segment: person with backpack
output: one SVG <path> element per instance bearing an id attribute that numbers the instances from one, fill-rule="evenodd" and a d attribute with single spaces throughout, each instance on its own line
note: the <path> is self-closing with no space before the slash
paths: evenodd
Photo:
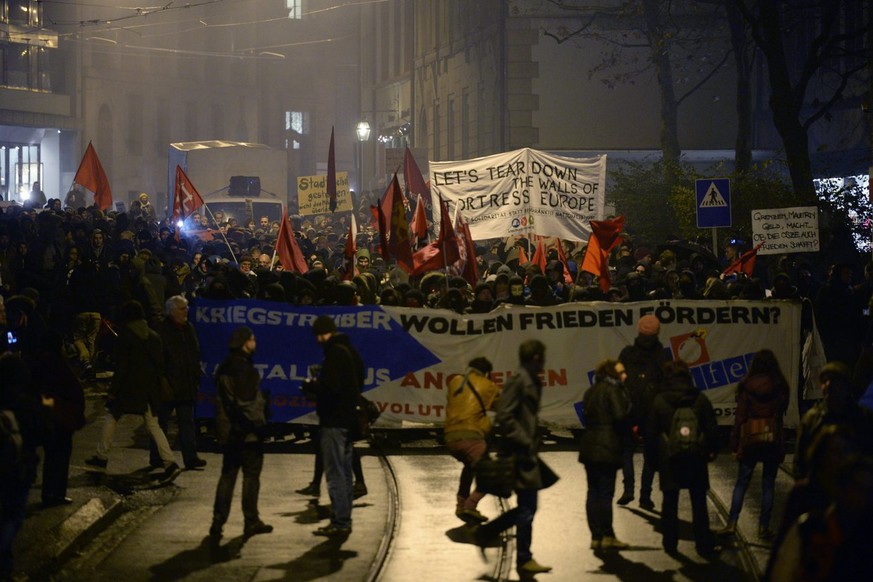
<path id="1" fill-rule="evenodd" d="M 640 318 L 637 326 L 638 334 L 633 343 L 623 348 L 618 358 L 625 368 L 627 375 L 624 385 L 629 394 L 632 406 L 631 413 L 625 422 L 626 428 L 622 431 L 623 445 L 622 465 L 623 485 L 623 494 L 616 503 L 626 505 L 634 500 L 635 483 L 633 457 L 636 446 L 634 427 L 641 433 L 663 378 L 663 366 L 671 359 L 659 339 L 660 321 L 653 315 L 647 315 Z M 645 440 L 643 452 L 643 466 L 640 478 L 640 507 L 650 511 L 655 508 L 651 495 L 657 460 L 657 443 Z"/>
<path id="2" fill-rule="evenodd" d="M 630 413 L 631 403 L 622 384 L 627 375 L 621 362 L 609 359 L 598 364 L 595 373 L 595 384 L 585 393 L 583 404 L 585 430 L 580 443 L 579 461 L 585 464 L 588 489 L 586 503 L 586 512 L 592 539 L 591 548 L 595 550 L 620 550 L 629 548 L 629 544 L 617 539 L 613 526 L 612 502 L 615 491 L 616 472 L 622 463 L 622 431 L 626 430 L 626 419 Z"/>
<path id="3" fill-rule="evenodd" d="M 755 466 L 759 461 L 763 465 L 762 484 L 762 503 L 757 536 L 762 539 L 772 539 L 773 534 L 770 528 L 770 522 L 774 501 L 775 483 L 778 465 L 785 457 L 782 418 L 788 407 L 789 387 L 772 350 L 765 349 L 756 353 L 750 364 L 748 374 L 737 385 L 737 407 L 730 441 L 731 449 L 739 463 L 738 475 L 733 492 L 729 517 L 726 527 L 718 531 L 718 535 L 731 535 L 735 533 L 745 494 L 749 486 Z"/>
<path id="4" fill-rule="evenodd" d="M 463 375 L 456 375 L 448 382 L 446 416 L 444 428 L 444 439 L 449 453 L 463 465 L 456 497 L 455 515 L 466 523 L 475 524 L 489 520 L 476 507 L 485 494 L 479 491 L 471 491 L 474 475 L 473 465 L 486 453 L 487 446 L 486 439 L 492 428 L 492 423 L 486 412 L 494 409 L 500 393 L 500 387 L 489 378 L 493 367 L 488 358 L 476 357 L 469 362 L 467 372 Z"/>
<path id="5" fill-rule="evenodd" d="M 708 462 L 714 459 L 718 450 L 718 429 L 714 411 L 709 399 L 694 386 L 688 366 L 683 360 L 670 362 L 664 366 L 664 384 L 653 402 L 648 422 L 647 438 L 658 441 L 658 466 L 660 487 L 663 495 L 662 510 L 662 545 L 668 554 L 676 554 L 678 544 L 678 502 L 680 489 L 688 489 L 691 501 L 693 531 L 697 554 L 708 559 L 721 549 L 716 545 L 709 527 L 709 516 L 707 506 L 707 492 L 709 488 Z"/>

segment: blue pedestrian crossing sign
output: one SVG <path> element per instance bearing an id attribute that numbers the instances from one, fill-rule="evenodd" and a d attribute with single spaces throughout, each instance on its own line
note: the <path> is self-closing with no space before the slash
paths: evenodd
<path id="1" fill-rule="evenodd" d="M 700 179 L 695 182 L 697 216 L 697 228 L 732 227 L 730 200 L 730 179 Z"/>

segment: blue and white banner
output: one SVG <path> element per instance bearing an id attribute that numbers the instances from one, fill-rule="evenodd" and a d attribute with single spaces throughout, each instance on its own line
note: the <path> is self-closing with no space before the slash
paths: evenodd
<path id="1" fill-rule="evenodd" d="M 318 315 L 329 314 L 360 352 L 367 367 L 365 394 L 384 411 L 376 426 L 393 427 L 440 426 L 444 421 L 447 383 L 454 374 L 463 374 L 469 360 L 482 356 L 494 363 L 493 380 L 503 385 L 518 367 L 518 346 L 528 338 L 538 339 L 547 345 L 541 419 L 549 427 L 580 428 L 582 396 L 590 384 L 593 371 L 600 361 L 617 357 L 623 347 L 633 342 L 639 317 L 653 313 L 661 322 L 660 339 L 673 358 L 682 358 L 690 365 L 696 386 L 711 399 L 722 424 L 732 423 L 735 409 L 735 388 L 757 350 L 772 349 L 793 391 L 786 427 L 797 425 L 797 379 L 800 362 L 800 303 L 781 301 L 667 301 L 628 303 L 571 303 L 548 308 L 505 307 L 490 313 L 461 315 L 443 310 L 375 306 L 343 307 L 301 307 L 253 300 L 219 301 L 197 299 L 190 316 L 200 338 L 204 372 L 197 411 L 199 417 L 214 416 L 214 371 L 226 354 L 231 330 L 246 324 L 254 331 L 258 346 L 253 360 L 262 377 L 262 388 L 270 392 L 274 422 L 317 423 L 313 404 L 304 397 L 300 388 L 309 367 L 322 361 L 322 350 L 313 337 L 311 326 Z"/>

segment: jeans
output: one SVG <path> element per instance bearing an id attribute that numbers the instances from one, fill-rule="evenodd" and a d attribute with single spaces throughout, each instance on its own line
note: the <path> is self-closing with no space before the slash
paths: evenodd
<path id="1" fill-rule="evenodd" d="M 769 527 L 774 501 L 775 482 L 778 468 L 778 461 L 769 459 L 761 461 L 763 466 L 762 483 L 762 509 L 758 524 L 763 527 Z M 737 480 L 733 492 L 729 520 L 733 523 L 737 522 L 742 509 L 745 495 L 750 484 L 757 460 L 743 458 L 739 463 Z"/>
<path id="2" fill-rule="evenodd" d="M 259 521 L 258 501 L 260 484 L 259 480 L 263 465 L 263 446 L 261 442 L 233 442 L 225 445 L 221 473 L 217 487 L 213 513 L 213 525 L 220 527 L 225 524 L 229 515 L 236 481 L 240 468 L 243 475 L 242 498 L 242 509 L 246 525 L 255 524 Z"/>
<path id="3" fill-rule="evenodd" d="M 599 463 L 587 463 L 585 467 L 587 477 L 588 489 L 586 503 L 586 511 L 592 540 L 600 540 L 605 536 L 615 536 L 612 524 L 613 518 L 612 500 L 614 496 L 617 470 L 615 466 Z"/>
<path id="4" fill-rule="evenodd" d="M 705 553 L 710 552 L 714 544 L 709 527 L 709 516 L 707 506 L 707 490 L 701 487 L 689 489 L 692 511 L 692 525 L 695 543 L 698 553 Z M 675 490 L 663 491 L 662 518 L 662 539 L 663 547 L 669 551 L 676 551 L 679 537 L 678 502 L 680 490 Z"/>
<path id="5" fill-rule="evenodd" d="M 348 429 L 333 427 L 320 427 L 320 438 L 325 472 L 332 509 L 331 525 L 340 528 L 352 528 L 352 523 L 351 515 L 353 502 L 353 461 L 352 442 L 348 439 Z"/>
<path id="6" fill-rule="evenodd" d="M 160 458 L 165 466 L 175 463 L 175 459 L 164 432 L 159 425 L 157 419 L 153 414 L 150 407 L 147 407 L 146 412 L 141 416 L 144 420 L 146 428 L 157 447 Z M 97 447 L 97 457 L 101 459 L 108 459 L 109 452 L 111 448 L 114 434 L 118 420 L 112 413 L 107 413 L 104 423 L 101 438 L 98 442 Z"/>
<path id="7" fill-rule="evenodd" d="M 315 487 L 319 487 L 324 473 L 324 466 L 318 426 L 310 429 L 310 436 L 314 443 L 314 470 L 313 477 L 311 482 Z M 352 446 L 353 456 L 353 464 L 354 480 L 355 484 L 359 483 L 365 486 L 365 478 L 363 474 L 360 456 L 357 449 Z"/>
<path id="8" fill-rule="evenodd" d="M 532 525 L 538 503 L 538 490 L 522 490 L 517 492 L 517 506 L 489 522 L 481 526 L 479 530 L 483 538 L 493 538 L 512 526 L 516 526 L 516 544 L 517 550 L 516 563 L 519 568 L 532 558 L 531 548 L 532 538 Z"/>
<path id="9" fill-rule="evenodd" d="M 194 420 L 194 402 L 164 402 L 158 415 L 158 423 L 165 435 L 168 434 L 169 421 L 173 411 L 175 409 L 178 426 L 178 443 L 185 467 L 190 467 L 198 460 L 196 438 L 196 426 Z M 150 441 L 150 460 L 153 465 L 157 465 L 160 457 L 155 441 Z"/>
<path id="10" fill-rule="evenodd" d="M 479 501 L 486 495 L 478 491 L 471 492 L 474 475 L 473 464 L 483 456 L 488 448 L 485 439 L 463 439 L 446 442 L 446 445 L 452 457 L 464 464 L 463 465 L 456 497 L 458 509 L 476 509 Z"/>

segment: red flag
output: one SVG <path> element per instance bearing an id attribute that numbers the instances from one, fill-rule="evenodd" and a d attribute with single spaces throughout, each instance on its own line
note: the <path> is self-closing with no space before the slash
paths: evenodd
<path id="1" fill-rule="evenodd" d="M 421 194 L 418 194 L 416 207 L 413 216 L 412 223 L 410 227 L 412 234 L 418 239 L 422 239 L 427 238 L 428 233 L 427 222 L 423 199 Z"/>
<path id="2" fill-rule="evenodd" d="M 468 224 L 464 221 L 459 212 L 457 213 L 455 233 L 460 242 L 461 254 L 461 260 L 463 264 L 460 269 L 461 275 L 472 287 L 475 287 L 479 280 L 478 266 L 476 260 L 475 248 Z"/>
<path id="3" fill-rule="evenodd" d="M 332 127 L 329 149 L 327 169 L 327 192 L 329 199 L 329 208 L 331 212 L 335 212 L 337 205 L 337 195 L 336 172 L 335 153 L 334 128 Z"/>
<path id="4" fill-rule="evenodd" d="M 110 185 L 101 163 L 90 141 L 73 181 L 94 193 L 94 203 L 100 210 L 104 210 L 112 205 L 112 195 Z"/>
<path id="5" fill-rule="evenodd" d="M 748 277 L 751 277 L 755 267 L 758 250 L 763 246 L 764 242 L 762 242 L 751 250 L 744 253 L 733 263 L 726 268 L 722 274 L 725 275 L 742 272 Z"/>
<path id="6" fill-rule="evenodd" d="M 404 179 L 407 190 L 412 194 L 423 196 L 430 193 L 412 153 L 407 145 L 404 154 Z"/>
<path id="7" fill-rule="evenodd" d="M 380 210 L 385 218 L 387 234 L 387 253 L 384 245 L 382 250 L 383 256 L 393 257 L 399 266 L 408 272 L 412 272 L 414 267 L 410 238 L 409 227 L 403 202 L 403 194 L 395 173 L 382 201 Z"/>
<path id="8" fill-rule="evenodd" d="M 557 246 L 558 260 L 563 264 L 564 270 L 564 280 L 566 284 L 571 285 L 574 283 L 572 275 L 570 271 L 564 250 L 560 239 L 556 239 L 557 241 Z"/>
<path id="9" fill-rule="evenodd" d="M 530 262 L 527 256 L 523 246 L 518 246 L 519 255 L 519 259 L 518 266 L 524 266 Z"/>
<path id="10" fill-rule="evenodd" d="M 621 239 L 620 235 L 623 229 L 625 217 L 620 216 L 610 220 L 600 221 L 590 221 L 592 232 L 581 268 L 581 270 L 591 273 L 599 277 L 599 287 L 605 293 L 610 289 L 610 278 L 608 264 L 608 256 L 612 249 L 620 243 Z"/>
<path id="11" fill-rule="evenodd" d="M 545 247 L 542 238 L 539 238 L 537 244 L 535 252 L 531 262 L 539 266 L 542 273 L 545 273 L 547 261 Z"/>
<path id="12" fill-rule="evenodd" d="M 201 196 L 180 166 L 178 164 L 176 170 L 173 212 L 173 221 L 174 225 L 178 220 L 184 220 L 190 216 L 195 210 L 203 206 L 204 202 Z"/>
<path id="13" fill-rule="evenodd" d="M 283 268 L 288 271 L 295 271 L 303 275 L 309 270 L 291 227 L 286 210 L 282 217 L 276 247 L 276 253 Z"/>
<path id="14" fill-rule="evenodd" d="M 354 213 L 352 211 L 349 232 L 344 251 L 345 271 L 342 276 L 342 280 L 351 280 L 357 275 L 356 262 L 356 252 L 357 254 L 356 240 L 357 234 L 356 221 Z"/>
<path id="15" fill-rule="evenodd" d="M 415 253 L 413 259 L 414 268 L 411 274 L 416 275 L 429 271 L 442 269 L 456 262 L 460 259 L 459 243 L 456 236 L 449 213 L 447 204 L 440 196 L 439 200 L 440 208 L 440 230 L 437 240 L 430 243 Z"/>

